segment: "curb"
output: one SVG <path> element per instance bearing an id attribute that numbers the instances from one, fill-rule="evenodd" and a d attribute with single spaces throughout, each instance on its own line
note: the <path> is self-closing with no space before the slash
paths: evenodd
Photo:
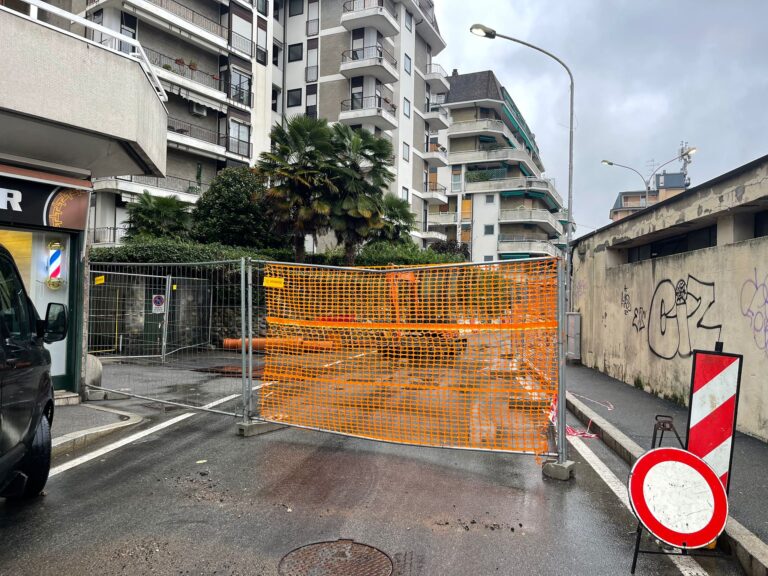
<path id="1" fill-rule="evenodd" d="M 631 466 L 646 450 L 628 437 L 622 432 L 575 397 L 568 391 L 566 397 L 566 405 L 569 411 L 585 425 L 589 425 L 589 431 L 597 434 L 599 438 L 621 458 Z M 725 538 L 731 549 L 748 576 L 768 576 L 768 545 L 731 516 L 729 516 L 724 534 Z"/>
<path id="2" fill-rule="evenodd" d="M 127 419 L 116 423 L 92 428 L 67 434 L 53 439 L 52 442 L 52 457 L 56 457 L 74 450 L 84 448 L 92 444 L 98 439 L 124 428 L 132 426 L 142 422 L 144 418 L 134 414 L 100 406 L 86 406 L 94 409 L 112 413 L 122 416 L 127 417 Z M 81 404 L 82 407 L 87 405 Z"/>

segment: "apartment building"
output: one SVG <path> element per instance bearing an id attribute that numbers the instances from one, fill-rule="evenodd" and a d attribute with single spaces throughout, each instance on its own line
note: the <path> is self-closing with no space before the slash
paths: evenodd
<path id="1" fill-rule="evenodd" d="M 563 209 L 563 202 L 552 181 L 542 177 L 544 168 L 534 136 L 508 92 L 500 83 L 492 71 L 459 74 L 455 69 L 449 78 L 450 90 L 442 106 L 449 111 L 453 123 L 447 128 L 449 167 L 444 169 L 451 186 L 446 192 L 448 202 L 429 207 L 427 218 L 428 229 L 444 234 L 446 238 L 468 244 L 473 262 L 558 254 L 564 242 L 564 228 L 568 219 Z"/>
<path id="2" fill-rule="evenodd" d="M 619 193 L 609 213 L 610 220 L 616 221 L 636 212 L 681 193 L 685 191 L 691 182 L 685 172 L 655 174 L 655 187 L 647 190 L 624 191 Z"/>
<path id="3" fill-rule="evenodd" d="M 423 244 L 446 237 L 443 233 L 427 228 L 427 207 L 447 204 L 445 185 L 438 182 L 438 168 L 447 166 L 447 147 L 439 139 L 439 131 L 450 127 L 450 116 L 442 104 L 450 87 L 444 68 L 432 60 L 447 46 L 439 31 L 431 0 L 290 0 L 274 5 L 272 101 L 273 122 L 295 114 L 305 114 L 366 129 L 392 141 L 395 155 L 394 170 L 397 175 L 389 190 L 410 202 L 418 224 L 413 234 L 415 240 Z"/>
<path id="4" fill-rule="evenodd" d="M 138 41 L 167 94 L 167 167 L 165 177 L 141 176 L 125 176 L 95 179 L 89 226 L 90 240 L 95 243 L 114 243 L 120 241 L 127 220 L 126 205 L 145 190 L 154 195 L 164 196 L 175 195 L 186 202 L 195 202 L 219 170 L 226 167 L 252 164 L 254 159 L 254 141 L 264 148 L 264 137 L 255 138 L 254 125 L 264 134 L 272 120 L 266 101 L 270 65 L 267 60 L 267 32 L 272 19 L 267 0 L 254 0 L 254 5 L 244 0 L 218 1 L 206 0 L 87 0 L 84 15 L 89 20 Z M 86 31 L 88 39 L 101 43 L 112 38 L 90 29 Z M 128 54 L 138 50 L 124 41 L 113 47 Z M 126 111 L 114 110 L 116 116 Z"/>

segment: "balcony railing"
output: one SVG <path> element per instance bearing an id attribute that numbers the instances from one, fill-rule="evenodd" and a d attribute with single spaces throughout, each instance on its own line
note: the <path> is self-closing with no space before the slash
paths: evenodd
<path id="1" fill-rule="evenodd" d="M 393 3 L 389 0 L 351 0 L 344 3 L 343 8 L 343 12 L 346 13 L 361 11 L 373 8 L 383 8 L 397 21 L 397 15 Z"/>
<path id="2" fill-rule="evenodd" d="M 379 46 L 370 46 L 361 48 L 344 51 L 342 54 L 342 61 L 343 63 L 368 59 L 374 59 L 385 60 L 395 68 L 397 65 L 397 61 L 391 53 Z"/>
<path id="3" fill-rule="evenodd" d="M 383 98 L 378 96 L 372 96 L 370 97 L 364 97 L 348 99 L 341 102 L 341 111 L 363 110 L 374 109 L 379 109 L 387 112 L 391 114 L 395 114 L 395 109 L 394 105 Z"/>
<path id="4" fill-rule="evenodd" d="M 319 19 L 308 19 L 306 22 L 306 36 L 316 36 L 319 32 Z"/>
<path id="5" fill-rule="evenodd" d="M 172 132 L 184 135 L 199 140 L 214 144 L 217 144 L 219 139 L 217 132 L 200 126 L 195 125 L 185 121 L 168 116 L 168 130 Z"/>
<path id="6" fill-rule="evenodd" d="M 429 152 L 436 153 L 443 157 L 447 159 L 447 151 L 445 147 L 438 143 L 430 143 L 428 146 L 426 151 Z"/>
<path id="7" fill-rule="evenodd" d="M 439 116 L 447 120 L 449 119 L 449 114 L 447 109 L 443 107 L 439 104 L 433 102 L 424 107 L 427 108 L 424 112 L 431 113 L 438 113 Z"/>
<path id="8" fill-rule="evenodd" d="M 229 152 L 250 158 L 251 154 L 251 143 L 248 141 L 244 141 L 234 137 L 225 135 L 220 136 L 220 144 L 226 148 Z"/>
<path id="9" fill-rule="evenodd" d="M 210 184 L 175 176 L 158 177 L 139 175 L 130 175 L 128 176 L 118 176 L 113 179 L 117 180 L 126 181 L 142 185 L 150 186 L 181 193 L 194 194 L 200 194 L 208 190 Z M 107 181 L 112 180 L 112 178 L 101 178 L 96 181 Z"/>
<path id="10" fill-rule="evenodd" d="M 154 65 L 180 76 L 214 89 L 219 89 L 219 75 L 195 68 L 190 68 L 189 64 L 182 59 L 178 58 L 175 59 L 149 48 L 144 47 L 144 50 L 149 61 Z"/>
<path id="11" fill-rule="evenodd" d="M 249 89 L 250 87 L 248 83 L 238 85 L 234 85 L 228 82 L 221 82 L 221 89 L 226 92 L 228 98 L 231 100 L 249 107 L 253 107 L 254 96 L 253 92 Z"/>
<path id="12" fill-rule="evenodd" d="M 438 226 L 455 225 L 458 221 L 458 214 L 455 212 L 428 212 L 428 226 Z"/>
<path id="13" fill-rule="evenodd" d="M 179 17 L 201 28 L 222 38 L 226 38 L 226 28 L 219 23 L 188 7 L 174 0 L 147 0 L 151 3 L 166 10 Z"/>
<path id="14" fill-rule="evenodd" d="M 419 6 L 426 18 L 432 25 L 437 31 L 438 29 L 436 18 L 434 12 L 434 4 L 429 0 L 419 0 Z"/>
<path id="15" fill-rule="evenodd" d="M 432 63 L 427 66 L 426 74 L 435 74 L 443 77 L 447 77 L 447 73 L 440 64 Z"/>
<path id="16" fill-rule="evenodd" d="M 109 227 L 89 228 L 87 234 L 87 242 L 93 244 L 116 244 L 121 242 L 124 238 L 128 230 L 127 226 L 122 226 L 120 227 Z"/>
<path id="17" fill-rule="evenodd" d="M 467 183 L 480 182 L 492 180 L 496 180 L 508 178 L 506 168 L 497 168 L 499 169 L 480 170 L 466 171 L 465 180 Z"/>
<path id="18" fill-rule="evenodd" d="M 545 222 L 549 224 L 551 228 L 562 233 L 562 226 L 553 214 L 547 210 L 539 209 L 501 209 L 499 213 L 499 222 Z"/>
<path id="19" fill-rule="evenodd" d="M 305 66 L 305 82 L 316 82 L 318 79 L 318 70 L 319 70 L 318 66 Z"/>
<path id="20" fill-rule="evenodd" d="M 428 182 L 423 185 L 424 191 L 426 193 L 436 193 L 445 195 L 447 191 L 445 186 L 435 182 Z"/>
<path id="21" fill-rule="evenodd" d="M 253 56 L 255 51 L 255 44 L 252 40 L 233 31 L 230 31 L 230 46 L 239 51 L 248 54 L 249 56 Z"/>

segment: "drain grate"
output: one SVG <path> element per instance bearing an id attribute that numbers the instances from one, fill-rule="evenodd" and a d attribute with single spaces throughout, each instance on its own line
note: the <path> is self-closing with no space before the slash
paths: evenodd
<path id="1" fill-rule="evenodd" d="M 278 571 L 281 576 L 391 576 L 393 569 L 392 561 L 386 554 L 376 548 L 349 540 L 339 540 L 330 542 L 323 542 L 307 545 L 296 549 L 284 556 L 279 565 Z"/>

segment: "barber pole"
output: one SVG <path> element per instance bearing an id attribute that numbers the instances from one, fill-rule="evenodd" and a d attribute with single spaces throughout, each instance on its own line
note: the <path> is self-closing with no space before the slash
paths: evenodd
<path id="1" fill-rule="evenodd" d="M 733 439 L 735 431 L 742 360 L 741 355 L 695 351 L 693 359 L 693 368 L 691 394 L 689 405 L 689 419 L 686 449 L 701 458 L 713 469 L 727 491 L 729 486 L 730 472 L 733 450 Z"/>
<path id="2" fill-rule="evenodd" d="M 46 281 L 47 286 L 52 289 L 58 289 L 61 285 L 63 280 L 61 275 L 62 269 L 62 245 L 58 242 L 52 242 L 48 244 L 49 251 L 48 266 L 48 277 Z"/>

